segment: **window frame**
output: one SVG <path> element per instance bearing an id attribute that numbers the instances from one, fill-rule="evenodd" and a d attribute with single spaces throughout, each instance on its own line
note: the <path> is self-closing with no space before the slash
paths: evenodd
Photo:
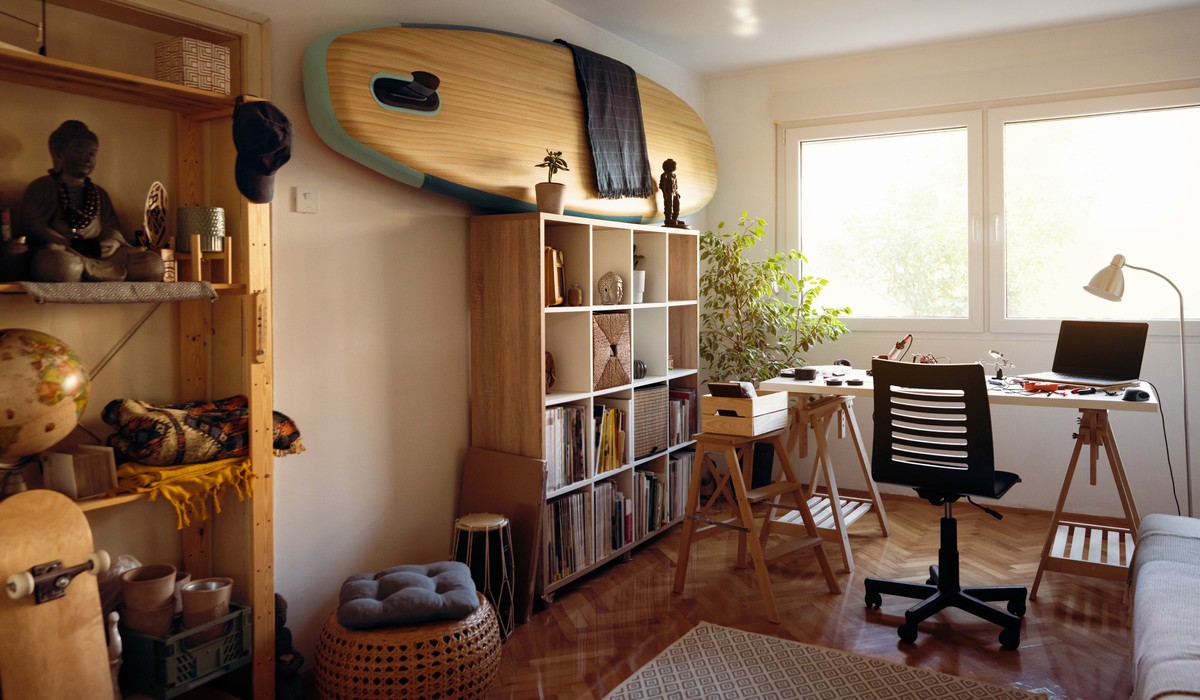
<path id="1" fill-rule="evenodd" d="M 967 235 L 968 313 L 965 318 L 928 318 L 842 317 L 851 331 L 958 332 L 978 332 L 984 329 L 984 255 L 981 219 L 984 208 L 984 142 L 983 113 L 980 109 L 915 115 L 892 116 L 876 119 L 809 125 L 782 125 L 780 145 L 784 170 L 780 194 L 785 248 L 803 251 L 803 237 L 798 209 L 801 183 L 800 160 L 800 144 L 804 142 L 890 135 L 952 129 L 967 129 L 967 219 L 964 223 Z M 800 274 L 807 273 L 801 265 Z"/>
<path id="2" fill-rule="evenodd" d="M 1099 115 L 1194 106 L 1200 106 L 1200 88 L 1173 89 L 1061 98 L 1052 101 L 1012 100 L 983 104 L 973 108 L 942 112 L 884 113 L 840 120 L 829 119 L 782 123 L 777 126 L 778 189 L 777 201 L 784 237 L 780 247 L 804 251 L 798 206 L 800 186 L 799 143 L 805 141 L 874 136 L 959 127 L 968 129 L 968 318 L 962 319 L 847 317 L 843 319 L 850 330 L 935 333 L 980 332 L 1012 334 L 1056 334 L 1061 319 L 1007 319 L 1006 272 L 1003 188 L 1003 131 L 1006 123 Z M 1179 323 L 1173 306 L 1162 311 L 1165 318 L 1150 320 L 1150 335 L 1179 336 Z M 1187 336 L 1200 335 L 1200 308 L 1185 307 Z M 1102 251 L 1098 258 L 1106 261 L 1119 251 Z M 1147 279 L 1146 283 L 1166 283 Z"/>
<path id="3" fill-rule="evenodd" d="M 987 132 L 986 183 L 990 228 L 986 248 L 987 271 L 989 286 L 985 292 L 988 306 L 989 330 L 999 333 L 1057 333 L 1061 319 L 1053 318 L 1042 319 L 1010 318 L 1006 316 L 1007 296 L 1006 281 L 1007 269 L 1004 209 L 1003 132 L 1007 124 L 1095 116 L 1161 109 L 1200 106 L 1200 89 L 1173 90 L 992 107 L 984 111 Z M 1150 335 L 1178 335 L 1180 330 L 1175 305 L 1163 309 L 1165 318 L 1150 320 Z M 1097 251 L 1097 271 L 1116 254 L 1125 254 L 1125 250 Z M 1200 321 L 1185 320 L 1186 335 L 1194 335 L 1200 332 Z M 1159 280 L 1150 280 L 1148 273 L 1132 271 L 1125 274 L 1147 275 L 1146 283 L 1167 284 Z M 1185 304 L 1185 312 L 1194 320 L 1199 309 L 1188 310 Z M 1079 284 L 1081 290 L 1088 280 L 1080 279 Z M 1130 264 L 1140 264 L 1135 255 Z"/>

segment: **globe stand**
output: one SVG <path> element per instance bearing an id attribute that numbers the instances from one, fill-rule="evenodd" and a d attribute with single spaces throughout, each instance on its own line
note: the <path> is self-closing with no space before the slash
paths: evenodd
<path id="1" fill-rule="evenodd" d="M 14 463 L 0 462 L 0 501 L 11 495 L 29 490 L 28 485 L 24 476 L 24 469 L 37 459 L 31 456 L 18 461 Z"/>

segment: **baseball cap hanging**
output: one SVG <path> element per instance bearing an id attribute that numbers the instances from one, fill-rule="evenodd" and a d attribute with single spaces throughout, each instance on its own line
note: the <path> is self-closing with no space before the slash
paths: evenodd
<path id="1" fill-rule="evenodd" d="M 273 197 L 274 173 L 290 160 L 293 143 L 293 128 L 287 116 L 272 103 L 264 100 L 247 101 L 244 96 L 239 96 L 234 109 L 232 133 L 237 153 L 235 165 L 235 178 L 238 189 L 251 203 L 270 203 Z"/>

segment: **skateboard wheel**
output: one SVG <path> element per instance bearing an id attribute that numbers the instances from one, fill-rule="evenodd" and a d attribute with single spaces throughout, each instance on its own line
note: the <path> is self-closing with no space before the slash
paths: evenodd
<path id="1" fill-rule="evenodd" d="M 34 593 L 35 581 L 33 576 L 30 572 L 26 571 L 9 576 L 6 583 L 6 590 L 9 598 L 15 600 L 19 599 Z"/>
<path id="2" fill-rule="evenodd" d="M 106 550 L 97 550 L 89 556 L 88 560 L 91 564 L 91 568 L 90 573 L 95 576 L 99 576 L 109 569 L 111 562 L 110 557 Z"/>

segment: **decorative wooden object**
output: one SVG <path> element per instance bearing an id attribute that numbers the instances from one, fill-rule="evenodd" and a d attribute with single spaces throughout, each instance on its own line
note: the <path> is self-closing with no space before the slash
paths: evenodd
<path id="1" fill-rule="evenodd" d="M 304 87 L 309 116 L 318 134 L 334 150 L 400 182 L 503 211 L 532 211 L 536 208 L 535 185 L 542 175 L 533 167 L 549 147 L 561 152 L 571 167 L 555 180 L 566 185 L 566 213 L 645 222 L 663 218 L 658 198 L 599 199 L 572 56 L 568 48 L 542 40 L 468 27 L 395 25 L 330 33 L 314 41 L 304 57 Z M 658 173 L 667 158 L 677 160 L 681 216 L 701 209 L 714 195 L 718 178 L 715 150 L 702 120 L 683 100 L 648 78 L 637 76 L 651 173 Z M 418 71 L 437 76 L 438 109 L 427 111 L 383 106 L 373 87 L 404 84 Z M 497 123 L 504 124 L 504 138 L 496 138 Z"/>

